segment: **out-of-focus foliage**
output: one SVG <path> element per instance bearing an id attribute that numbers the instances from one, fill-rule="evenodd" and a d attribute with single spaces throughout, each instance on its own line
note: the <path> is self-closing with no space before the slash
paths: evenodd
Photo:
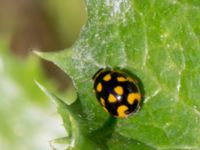
<path id="1" fill-rule="evenodd" d="M 48 79 L 43 70 L 41 61 L 29 50 L 36 47 L 39 48 L 43 47 L 45 50 L 54 49 L 50 46 L 59 47 L 59 44 L 69 46 L 75 39 L 80 31 L 80 27 L 83 23 L 85 18 L 78 15 L 85 15 L 82 12 L 84 8 L 82 4 L 73 0 L 69 1 L 52 1 L 48 0 L 44 1 L 38 1 L 30 0 L 26 1 L 20 0 L 17 3 L 12 0 L 0 1 L 0 104 L 0 150 L 28 150 L 38 150 L 40 149 L 45 150 L 50 149 L 49 141 L 58 136 L 63 136 L 67 134 L 64 130 L 61 125 L 60 117 L 54 113 L 55 109 L 34 82 L 34 80 L 39 81 L 53 91 L 59 94 L 63 99 L 76 97 L 73 88 L 68 87 L 68 92 L 61 92 L 57 90 L 58 84 L 55 80 Z M 59 33 L 54 33 L 55 29 Z M 49 37 L 53 35 L 55 37 Z"/>
<path id="2" fill-rule="evenodd" d="M 0 39 L 0 104 L 1 102 L 0 109 L 0 149 L 5 150 L 9 150 L 14 149 L 18 150 L 33 149 L 49 149 L 49 146 L 47 142 L 55 132 L 54 128 L 55 122 L 55 118 L 50 117 L 50 108 L 48 111 L 47 107 L 48 102 L 44 96 L 34 83 L 33 80 L 35 78 L 42 81 L 46 81 L 39 65 L 38 59 L 34 57 L 27 58 L 26 60 L 22 60 L 17 58 L 10 54 L 8 50 L 8 46 L 4 39 Z M 48 131 L 52 131 L 52 134 Z"/>
<path id="3" fill-rule="evenodd" d="M 72 45 L 78 37 L 80 32 L 81 27 L 85 24 L 87 16 L 86 13 L 85 7 L 84 0 L 61 0 L 57 1 L 51 0 L 45 0 L 46 10 L 51 17 L 53 18 L 54 22 L 51 23 L 56 27 L 56 28 L 59 34 L 62 41 L 62 42 L 67 43 L 70 45 Z"/>

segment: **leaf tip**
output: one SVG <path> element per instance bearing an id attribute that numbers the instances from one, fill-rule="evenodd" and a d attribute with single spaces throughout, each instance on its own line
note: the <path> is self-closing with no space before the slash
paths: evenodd
<path id="1" fill-rule="evenodd" d="M 42 52 L 38 50 L 32 50 L 32 54 L 33 53 L 38 56 L 41 57 L 43 56 L 43 52 Z"/>

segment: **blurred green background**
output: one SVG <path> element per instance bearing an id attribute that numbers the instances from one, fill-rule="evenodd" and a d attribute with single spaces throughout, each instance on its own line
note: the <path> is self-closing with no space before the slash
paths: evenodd
<path id="1" fill-rule="evenodd" d="M 58 51 L 71 46 L 77 39 L 81 29 L 87 18 L 84 2 L 83 0 L 58 0 L 60 1 L 48 0 L 41 1 L 39 0 L 0 0 L 0 150 L 36 150 L 43 149 L 41 150 L 51 149 L 50 141 L 56 137 L 61 137 L 66 135 L 61 119 L 56 113 L 55 108 L 33 81 L 36 80 L 40 82 L 60 94 L 65 95 L 67 90 L 71 87 L 70 79 L 59 69 L 51 63 L 41 60 L 31 52 L 33 49 L 45 51 Z"/>

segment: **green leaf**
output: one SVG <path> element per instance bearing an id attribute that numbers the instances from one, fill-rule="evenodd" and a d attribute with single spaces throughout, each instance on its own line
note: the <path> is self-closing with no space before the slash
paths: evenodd
<path id="1" fill-rule="evenodd" d="M 68 137 L 56 139 L 54 142 L 62 142 L 59 144 L 63 145 L 65 143 L 70 150 L 75 150 L 79 149 L 82 150 L 86 148 L 89 150 L 93 150 L 95 148 L 95 144 L 90 141 L 84 133 L 83 130 L 84 132 L 83 126 L 81 126 L 81 120 L 82 122 L 81 118 L 80 120 L 81 114 L 79 114 L 80 110 L 81 109 L 79 104 L 77 104 L 77 102 L 69 107 L 70 106 L 66 104 L 60 99 L 56 96 L 50 92 L 44 87 L 39 83 L 36 80 L 36 83 L 45 94 L 56 104 L 58 112 L 59 112 L 62 117 L 65 129 L 68 131 Z M 75 109 L 78 108 L 79 108 L 79 110 Z M 74 105 L 76 106 L 73 106 Z"/>
<path id="2" fill-rule="evenodd" d="M 83 126 L 87 127 L 86 133 L 93 136 L 93 141 L 102 149 L 111 149 L 115 150 L 122 146 L 125 149 L 156 149 L 200 149 L 200 82 L 200 45 L 199 41 L 200 33 L 200 1 L 194 0 L 190 1 L 166 0 L 160 1 L 156 0 L 152 1 L 142 0 L 123 0 L 107 1 L 86 0 L 88 15 L 88 21 L 81 33 L 80 37 L 73 47 L 58 53 L 37 53 L 42 57 L 55 63 L 70 76 L 78 93 L 83 112 Z M 137 75 L 144 85 L 145 95 L 144 105 L 139 113 L 126 119 L 117 119 L 116 124 L 110 124 L 113 128 L 108 140 L 106 133 L 98 132 L 109 119 L 109 115 L 105 113 L 98 103 L 92 90 L 93 84 L 91 78 L 98 69 L 107 66 L 115 68 L 119 67 Z M 99 142 L 100 139 L 107 139 L 107 143 Z M 109 128 L 106 127 L 104 131 Z"/>

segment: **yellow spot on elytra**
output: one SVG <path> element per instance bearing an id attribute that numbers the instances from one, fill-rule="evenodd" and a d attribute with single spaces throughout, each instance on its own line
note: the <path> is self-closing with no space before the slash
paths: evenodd
<path id="1" fill-rule="evenodd" d="M 141 99 L 141 94 L 137 93 L 131 93 L 129 94 L 128 95 L 127 100 L 130 105 L 132 105 L 136 99 L 137 100 L 140 101 Z"/>
<path id="2" fill-rule="evenodd" d="M 103 108 L 105 112 L 107 112 L 109 111 L 104 107 Z"/>
<path id="3" fill-rule="evenodd" d="M 105 75 L 103 79 L 104 81 L 108 81 L 111 80 L 111 76 L 112 75 L 109 74 Z"/>
<path id="4" fill-rule="evenodd" d="M 120 86 L 118 86 L 114 88 L 114 90 L 118 95 L 122 95 L 123 93 L 123 88 Z"/>
<path id="5" fill-rule="evenodd" d="M 125 112 L 126 111 L 128 110 L 128 107 L 124 105 L 122 105 L 117 108 L 118 117 L 119 117 L 123 118 L 127 116 Z"/>
<path id="6" fill-rule="evenodd" d="M 133 79 L 134 78 L 128 77 L 127 79 L 131 82 L 135 83 L 133 84 L 138 83 L 138 81 Z"/>
<path id="7" fill-rule="evenodd" d="M 128 80 L 134 82 L 134 80 L 132 78 L 128 77 Z"/>
<path id="8" fill-rule="evenodd" d="M 117 77 L 117 81 L 119 82 L 123 82 L 126 81 L 126 78 L 122 77 Z"/>
<path id="9" fill-rule="evenodd" d="M 111 94 L 109 94 L 108 99 L 109 102 L 112 103 L 116 102 L 117 100 L 115 96 Z"/>
<path id="10" fill-rule="evenodd" d="M 102 90 L 102 84 L 100 83 L 98 83 L 96 90 L 99 92 L 103 91 Z"/>
<path id="11" fill-rule="evenodd" d="M 105 100 L 101 97 L 100 99 L 100 103 L 105 107 Z"/>

